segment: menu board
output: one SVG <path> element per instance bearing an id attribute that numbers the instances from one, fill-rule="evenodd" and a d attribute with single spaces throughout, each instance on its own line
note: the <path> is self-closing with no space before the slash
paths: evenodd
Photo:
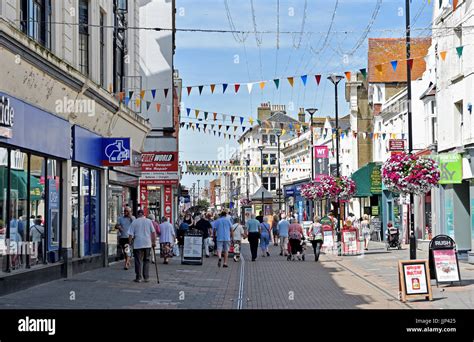
<path id="1" fill-rule="evenodd" d="M 439 249 L 437 250 L 433 250 L 434 265 L 438 282 L 455 282 L 460 281 L 458 266 L 455 249 Z"/>

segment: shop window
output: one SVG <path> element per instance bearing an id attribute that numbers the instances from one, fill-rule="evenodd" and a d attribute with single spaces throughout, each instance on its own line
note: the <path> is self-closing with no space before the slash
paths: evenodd
<path id="1" fill-rule="evenodd" d="M 32 246 L 30 257 L 30 266 L 41 264 L 45 261 L 46 242 L 45 221 L 45 210 L 46 206 L 45 199 L 45 164 L 45 158 L 33 155 L 30 158 L 30 212 L 30 229 L 29 236 Z"/>
<path id="2" fill-rule="evenodd" d="M 90 255 L 90 191 L 90 173 L 89 169 L 85 168 L 80 168 L 80 189 L 81 187 L 79 204 L 80 208 L 80 243 L 79 247 L 80 253 L 80 258 L 86 255 Z"/>
<path id="3" fill-rule="evenodd" d="M 7 202 L 8 180 L 8 150 L 5 148 L 0 148 L 0 214 L 0 272 L 3 272 L 7 270 L 7 256 L 6 258 L 7 248 L 6 242 L 7 234 L 7 209 L 8 207 Z"/>
<path id="4" fill-rule="evenodd" d="M 72 187 L 71 192 L 71 200 L 70 205 L 71 203 L 72 225 L 72 235 L 71 239 L 72 253 L 73 258 L 79 258 L 79 236 L 80 226 L 79 228 L 80 223 L 79 212 L 80 214 L 79 207 L 79 167 L 74 166 L 72 167 L 71 178 Z"/>
<path id="5" fill-rule="evenodd" d="M 91 228 L 91 238 L 90 236 L 91 244 L 92 254 L 96 254 L 100 253 L 101 249 L 100 221 L 100 176 L 99 172 L 95 170 L 91 170 L 91 210 L 90 208 L 91 216 L 90 222 Z"/>
<path id="6" fill-rule="evenodd" d="M 61 177 L 61 164 L 59 161 L 52 159 L 48 159 L 47 164 L 47 182 L 46 186 L 47 192 L 47 202 L 48 206 L 47 217 L 47 230 L 48 242 L 49 262 L 54 262 L 59 260 L 60 256 L 59 250 L 60 244 L 61 218 L 60 214 L 61 212 L 61 200 L 60 202 L 61 195 L 60 191 Z"/>

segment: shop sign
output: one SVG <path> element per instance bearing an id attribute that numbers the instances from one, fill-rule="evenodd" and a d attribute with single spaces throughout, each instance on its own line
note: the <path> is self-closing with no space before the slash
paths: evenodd
<path id="1" fill-rule="evenodd" d="M 420 297 L 424 297 L 425 299 L 432 300 L 432 294 L 430 280 L 430 273 L 427 260 L 409 260 L 407 261 L 399 261 L 399 288 L 401 295 L 401 299 L 404 303 L 409 298 Z"/>
<path id="2" fill-rule="evenodd" d="M 14 123 L 14 118 L 15 112 L 14 108 L 10 105 L 10 101 L 8 97 L 2 96 L 0 99 L 0 137 L 11 138 L 12 136 L 12 130 Z"/>
<path id="3" fill-rule="evenodd" d="M 102 138 L 102 145 L 103 149 L 102 160 L 102 166 L 125 166 L 130 165 L 131 154 L 130 143 L 130 138 Z"/>
<path id="4" fill-rule="evenodd" d="M 358 252 L 358 247 L 357 230 L 355 229 L 350 229 L 344 230 L 346 229 L 342 230 L 343 249 L 343 253 L 346 254 L 357 254 Z"/>
<path id="5" fill-rule="evenodd" d="M 371 209 L 371 215 L 374 216 L 378 216 L 379 214 L 379 207 L 377 206 L 372 206 Z"/>
<path id="6" fill-rule="evenodd" d="M 462 168 L 462 158 L 461 154 L 455 153 L 445 153 L 434 156 L 433 159 L 438 163 L 440 172 L 440 179 L 439 184 L 461 184 L 463 179 Z"/>
<path id="7" fill-rule="evenodd" d="M 370 176 L 371 184 L 370 192 L 373 194 L 381 194 L 382 192 L 382 183 L 381 166 L 376 164 L 373 168 Z"/>
<path id="8" fill-rule="evenodd" d="M 431 273 L 431 278 L 436 279 L 437 283 L 443 283 L 460 282 L 461 280 L 455 243 L 453 239 L 446 235 L 438 235 L 431 240 L 429 248 L 430 251 L 429 256 L 429 261 Z"/>
<path id="9" fill-rule="evenodd" d="M 403 139 L 390 139 L 389 142 L 389 151 L 404 151 L 405 149 L 405 140 Z"/>
<path id="10" fill-rule="evenodd" d="M 165 186 L 164 195 L 164 215 L 168 220 L 168 222 L 172 223 L 172 217 L 173 219 L 172 212 L 173 199 L 172 192 L 172 187 L 171 185 L 167 185 Z"/>
<path id="11" fill-rule="evenodd" d="M 141 163 L 141 168 L 142 172 L 140 181 L 149 185 L 164 185 L 178 184 L 179 179 L 178 168 L 178 152 L 147 152 L 142 154 Z"/>

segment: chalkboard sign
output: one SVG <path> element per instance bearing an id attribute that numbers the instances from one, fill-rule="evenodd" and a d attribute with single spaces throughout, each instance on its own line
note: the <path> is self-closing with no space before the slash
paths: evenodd
<path id="1" fill-rule="evenodd" d="M 377 217 L 376 217 L 371 220 L 370 225 L 371 230 L 371 234 L 376 234 L 378 240 L 381 240 L 381 234 L 382 224 L 381 220 Z"/>

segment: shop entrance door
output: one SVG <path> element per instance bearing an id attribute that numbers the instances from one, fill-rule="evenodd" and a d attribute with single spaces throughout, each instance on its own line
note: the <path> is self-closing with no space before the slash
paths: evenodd
<path id="1" fill-rule="evenodd" d="M 156 218 L 160 219 L 162 215 L 161 216 L 162 210 L 162 204 L 161 187 L 151 188 L 149 186 L 148 191 L 148 209 L 149 213 L 154 214 Z"/>

